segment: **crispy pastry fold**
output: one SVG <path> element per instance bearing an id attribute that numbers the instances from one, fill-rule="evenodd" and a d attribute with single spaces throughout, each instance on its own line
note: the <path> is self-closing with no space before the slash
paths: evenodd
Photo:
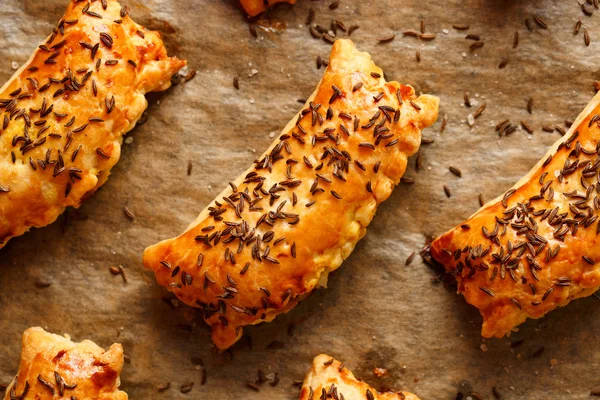
<path id="1" fill-rule="evenodd" d="M 9 239 L 23 234 L 32 227 L 42 227 L 51 223 L 69 206 L 77 207 L 106 181 L 111 169 L 119 159 L 123 135 L 133 128 L 147 106 L 144 93 L 168 89 L 172 75 L 185 65 L 184 61 L 168 57 L 159 34 L 148 30 L 135 23 L 116 0 L 88 2 L 71 0 L 65 14 L 54 31 L 36 50 L 31 57 L 0 90 L 0 249 Z"/>
<path id="2" fill-rule="evenodd" d="M 67 338 L 49 333 L 40 328 L 29 328 L 23 333 L 21 360 L 17 375 L 7 389 L 4 400 L 27 399 L 49 400 L 58 398 L 81 399 L 118 400 L 127 400 L 129 396 L 124 392 L 119 390 L 120 381 L 119 376 L 123 366 L 123 347 L 119 344 L 114 344 L 106 351 L 89 340 L 85 340 L 77 344 Z"/>
<path id="3" fill-rule="evenodd" d="M 438 238 L 430 246 L 431 256 L 456 277 L 459 292 L 463 294 L 468 302 L 478 308 L 483 317 L 482 336 L 487 337 L 502 337 L 528 318 L 539 318 L 559 306 L 564 306 L 574 299 L 591 295 L 600 287 L 600 225 L 598 219 L 600 204 L 600 147 L 598 141 L 600 137 L 600 94 L 596 96 L 580 115 L 564 137 L 556 142 L 532 170 L 501 196 L 485 205 L 466 221 Z"/>
<path id="4" fill-rule="evenodd" d="M 288 311 L 318 286 L 325 286 L 329 272 L 339 267 L 365 233 L 379 203 L 387 199 L 405 171 L 407 160 L 419 148 L 421 128 L 431 125 L 437 117 L 438 99 L 427 95 L 416 97 L 412 87 L 385 81 L 382 72 L 367 53 L 359 52 L 350 40 L 338 40 L 332 48 L 330 62 L 322 80 L 302 111 L 287 125 L 269 149 L 245 172 L 217 197 L 179 237 L 167 240 L 145 249 L 144 265 L 155 272 L 158 282 L 172 291 L 185 303 L 202 309 L 206 322 L 211 325 L 215 344 L 221 349 L 227 349 L 241 337 L 243 326 L 273 320 L 278 314 Z"/>

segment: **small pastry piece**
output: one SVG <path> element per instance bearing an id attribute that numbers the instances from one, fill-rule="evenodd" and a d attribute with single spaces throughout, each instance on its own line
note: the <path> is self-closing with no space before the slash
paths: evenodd
<path id="1" fill-rule="evenodd" d="M 241 4 L 248 16 L 253 17 L 267 10 L 267 8 L 275 4 L 280 3 L 284 3 L 295 4 L 297 0 L 240 0 Z"/>
<path id="2" fill-rule="evenodd" d="M 359 52 L 350 40 L 338 40 L 332 47 L 330 61 L 320 84 L 308 100 L 305 107 L 283 130 L 272 145 L 254 164 L 219 195 L 180 236 L 147 248 L 144 255 L 144 265 L 155 272 L 158 282 L 172 291 L 185 303 L 202 309 L 206 322 L 212 326 L 213 340 L 219 349 L 227 349 L 241 337 L 243 326 L 272 320 L 279 314 L 288 311 L 318 286 L 325 286 L 329 272 L 339 267 L 365 233 L 379 203 L 387 199 L 405 171 L 407 160 L 419 148 L 421 128 L 431 125 L 437 117 L 438 99 L 431 96 L 416 97 L 412 87 L 385 81 L 382 72 L 367 53 Z"/>
<path id="3" fill-rule="evenodd" d="M 41 328 L 28 328 L 24 333 L 22 341 L 21 361 L 17 375 L 6 391 L 5 400 L 26 399 L 48 400 L 57 398 L 76 399 L 127 400 L 129 396 L 124 392 L 119 390 L 120 381 L 119 377 L 124 361 L 122 345 L 114 343 L 107 352 L 89 340 L 85 340 L 79 343 L 75 343 L 64 337 L 48 333 Z"/>
<path id="4" fill-rule="evenodd" d="M 147 106 L 144 94 L 151 91 L 168 89 L 172 75 L 185 65 L 184 61 L 168 57 L 158 33 L 149 31 L 132 21 L 125 9 L 116 0 L 94 1 L 70 1 L 66 13 L 50 36 L 36 50 L 31 57 L 0 90 L 0 249 L 10 238 L 24 234 L 30 227 L 40 227 L 50 224 L 69 206 L 78 207 L 83 199 L 91 194 L 105 182 L 111 169 L 119 159 L 122 136 L 133 128 Z"/>
<path id="5" fill-rule="evenodd" d="M 600 185 L 598 181 L 600 169 L 600 93 L 589 104 L 564 136 L 558 140 L 532 170 L 503 195 L 485 205 L 466 221 L 435 240 L 430 247 L 431 256 L 458 280 L 458 291 L 463 294 L 468 302 L 478 308 L 483 318 L 482 337 L 502 337 L 528 318 L 539 318 L 559 306 L 564 306 L 574 299 L 591 295 L 600 287 L 600 227 L 598 219 L 600 204 Z"/>
<path id="6" fill-rule="evenodd" d="M 406 392 L 402 392 L 394 393 L 390 392 L 384 393 L 379 393 L 367 384 L 356 379 L 352 372 L 345 368 L 343 364 L 328 355 L 322 354 L 314 358 L 311 370 L 307 375 L 304 381 L 301 392 L 300 400 L 334 399 L 345 400 L 419 400 L 419 398 L 413 394 Z"/>

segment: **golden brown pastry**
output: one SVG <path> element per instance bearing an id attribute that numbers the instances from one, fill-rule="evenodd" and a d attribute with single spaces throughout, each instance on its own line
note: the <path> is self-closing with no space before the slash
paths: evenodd
<path id="1" fill-rule="evenodd" d="M 305 379 L 301 391 L 300 400 L 336 399 L 341 400 L 419 400 L 419 398 L 413 394 L 406 392 L 402 392 L 394 393 L 390 392 L 384 393 L 379 393 L 367 384 L 356 379 L 352 372 L 345 368 L 343 364 L 328 355 L 322 354 L 314 358 L 312 367 Z"/>
<path id="2" fill-rule="evenodd" d="M 285 2 L 291 4 L 295 4 L 297 0 L 240 0 L 241 4 L 248 16 L 253 17 L 267 10 L 267 8 L 277 3 L 283 3 Z"/>
<path id="3" fill-rule="evenodd" d="M 172 291 L 185 303 L 202 309 L 206 322 L 211 325 L 213 340 L 219 349 L 227 349 L 241 337 L 243 326 L 271 320 L 292 308 L 318 286 L 325 286 L 329 272 L 334 271 L 351 252 L 373 217 L 378 204 L 387 199 L 405 171 L 407 158 L 419 148 L 421 128 L 431 125 L 437 117 L 438 99 L 430 96 L 416 97 L 412 87 L 384 80 L 382 71 L 371 60 L 370 55 L 358 51 L 350 40 L 338 40 L 332 47 L 330 62 L 322 80 L 302 111 L 292 119 L 272 145 L 254 164 L 219 195 L 180 236 L 147 248 L 144 255 L 144 265 L 155 272 L 158 282 Z"/>
<path id="4" fill-rule="evenodd" d="M 484 320 L 481 334 L 485 337 L 502 337 L 528 318 L 539 318 L 559 306 L 564 306 L 573 299 L 591 295 L 600 287 L 600 226 L 598 219 L 600 185 L 598 181 L 600 164 L 600 147 L 598 143 L 600 136 L 600 95 L 597 95 L 579 116 L 566 135 L 556 142 L 532 170 L 503 195 L 485 205 L 466 221 L 431 243 L 430 254 L 457 278 L 459 292 L 464 294 L 468 302 L 478 308 Z"/>
<path id="5" fill-rule="evenodd" d="M 105 182 L 111 169 L 119 159 L 122 136 L 133 128 L 147 106 L 144 94 L 151 91 L 168 89 L 172 75 L 185 65 L 184 61 L 168 57 L 158 33 L 149 31 L 132 21 L 127 12 L 116 0 L 86 1 L 70 1 L 66 13 L 48 39 L 38 47 L 32 56 L 0 90 L 0 249 L 11 238 L 22 234 L 32 227 L 41 227 L 51 223 L 69 206 L 78 207 L 83 199 L 91 194 Z"/>
<path id="6" fill-rule="evenodd" d="M 119 377 L 123 364 L 123 350 L 121 344 L 113 344 L 107 352 L 89 340 L 85 340 L 80 343 L 75 343 L 67 338 L 49 333 L 40 328 L 28 328 L 23 334 L 20 366 L 16 377 L 7 389 L 4 400 L 17 400 L 34 399 L 38 400 L 62 398 L 71 399 L 127 400 L 128 396 L 125 392 L 119 390 L 120 381 Z"/>

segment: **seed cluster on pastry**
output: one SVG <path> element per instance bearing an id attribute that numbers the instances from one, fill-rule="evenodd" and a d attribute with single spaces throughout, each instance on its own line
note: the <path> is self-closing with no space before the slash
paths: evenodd
<path id="1" fill-rule="evenodd" d="M 160 284 L 169 288 L 185 303 L 201 308 L 205 319 L 213 328 L 213 339 L 219 348 L 227 348 L 240 338 L 242 326 L 272 320 L 277 314 L 287 311 L 317 286 L 324 286 L 328 273 L 338 267 L 364 233 L 374 214 L 378 204 L 387 198 L 404 173 L 408 156 L 415 154 L 420 142 L 420 129 L 433 123 L 437 116 L 438 99 L 430 96 L 415 97 L 412 87 L 385 81 L 382 71 L 371 61 L 369 54 L 358 52 L 350 40 L 338 40 L 332 48 L 330 62 L 321 83 L 302 111 L 288 125 L 266 153 L 255 161 L 253 167 L 229 185 L 181 236 L 147 248 L 144 258 L 145 265 L 154 271 Z"/>
<path id="2" fill-rule="evenodd" d="M 144 96 L 146 92 L 169 88 L 171 76 L 184 66 L 185 62 L 168 56 L 158 33 L 147 30 L 131 20 L 127 7 L 123 7 L 115 0 L 91 1 L 71 0 L 65 14 L 51 34 L 37 49 L 31 57 L 0 90 L 0 207 L 3 211 L 0 221 L 0 248 L 11 238 L 22 234 L 32 227 L 44 226 L 54 221 L 67 206 L 78 206 L 83 198 L 93 192 L 106 181 L 110 170 L 119 159 L 122 135 L 133 128 L 147 106 Z"/>
<path id="3" fill-rule="evenodd" d="M 459 283 L 459 291 L 464 293 L 468 302 L 478 307 L 484 318 L 483 337 L 503 336 L 528 317 L 539 318 L 552 309 L 566 304 L 572 299 L 592 294 L 600 285 L 600 270 L 596 264 L 600 260 L 598 211 L 600 207 L 600 109 L 598 105 L 600 97 L 596 96 L 567 133 L 522 180 L 496 200 L 489 203 L 468 220 L 434 241 L 431 246 L 432 256 L 454 275 Z"/>

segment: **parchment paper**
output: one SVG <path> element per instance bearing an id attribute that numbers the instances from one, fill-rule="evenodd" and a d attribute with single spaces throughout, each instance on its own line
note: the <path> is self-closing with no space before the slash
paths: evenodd
<path id="1" fill-rule="evenodd" d="M 594 94 L 592 83 L 597 78 L 600 30 L 596 16 L 585 17 L 576 1 L 418 0 L 342 1 L 336 10 L 329 10 L 329 2 L 300 0 L 296 6 L 281 5 L 268 14 L 264 29 L 257 25 L 258 38 L 253 38 L 236 0 L 126 0 L 136 21 L 161 31 L 171 53 L 187 60 L 198 76 L 162 94 L 149 96 L 148 123 L 134 130 L 108 183 L 83 205 L 44 229 L 37 229 L 11 242 L 0 253 L 0 382 L 8 384 L 18 366 L 22 330 L 38 325 L 56 333 L 69 333 L 74 340 L 91 339 L 105 347 L 116 341 L 123 343 L 129 361 L 122 374 L 122 386 L 133 399 L 298 399 L 298 389 L 291 384 L 304 377 L 314 356 L 324 351 L 340 359 L 360 377 L 379 388 L 407 389 L 426 399 L 454 399 L 460 391 L 493 400 L 492 387 L 505 399 L 588 399 L 591 390 L 600 388 L 600 303 L 593 297 L 579 300 L 541 320 L 527 322 L 509 339 L 482 341 L 478 311 L 437 280 L 437 274 L 416 257 L 410 265 L 404 265 L 409 254 L 419 251 L 429 236 L 442 233 L 477 210 L 479 192 L 488 200 L 504 191 L 529 170 L 559 134 L 542 132 L 542 125 L 555 126 L 574 119 Z M 311 37 L 304 23 L 310 7 L 316 9 L 315 23 L 328 27 L 332 18 L 361 26 L 351 36 L 361 50 L 369 51 L 389 77 L 441 98 L 440 120 L 423 135 L 436 141 L 422 147 L 422 167 L 416 172 L 413 158 L 406 176 L 416 179 L 415 185 L 402 184 L 379 210 L 367 234 L 341 268 L 331 276 L 328 290 L 320 290 L 275 322 L 248 329 L 253 348 L 244 339 L 224 355 L 213 351 L 207 327 L 192 309 L 173 306 L 168 295 L 141 266 L 141 253 L 146 246 L 180 233 L 215 196 L 259 155 L 300 107 L 297 100 L 308 97 L 323 73 L 316 68 L 316 56 L 327 57 L 331 45 Z M 5 82 L 13 73 L 12 63 L 22 64 L 62 16 L 67 0 L 2 0 L 0 6 L 0 79 Z M 532 136 L 521 130 L 500 139 L 493 127 L 507 117 L 515 124 L 524 119 L 536 129 Z M 277 387 L 264 383 L 258 393 L 244 386 L 256 380 L 257 370 L 280 375 Z M 429 43 L 401 35 L 405 29 L 420 29 L 420 19 L 437 38 Z M 584 45 L 583 30 L 575 37 L 571 31 L 580 17 L 592 40 L 589 48 Z M 480 50 L 470 51 L 466 33 L 478 34 L 486 44 Z M 465 120 L 484 102 L 488 105 L 471 130 Z M 109 267 L 123 264 L 128 281 L 110 274 Z M 533 15 L 540 15 L 549 25 L 545 31 L 533 22 Z M 388 378 L 377 378 L 372 371 L 376 367 L 389 369 Z M 394 42 L 378 45 L 377 38 L 396 33 Z M 464 177 L 458 179 L 447 170 L 450 165 L 460 168 Z M 192 392 L 180 394 L 180 385 L 194 381 Z M 463 106 L 463 91 L 469 91 L 473 107 Z M 137 216 L 132 223 L 123 213 L 125 205 Z M 205 385 L 201 384 L 200 359 L 208 375 Z M 470 24 L 469 31 L 457 31 L 452 24 Z M 168 382 L 171 388 L 159 394 L 155 386 Z M 533 115 L 526 111 L 528 98 L 534 97 Z M 521 35 L 518 48 L 512 49 L 515 30 Z M 440 134 L 441 119 L 447 113 L 447 128 Z M 523 20 L 528 17 L 535 31 L 529 33 Z M 233 76 L 239 76 L 240 91 L 233 89 Z M 510 57 L 505 69 L 497 68 L 503 57 Z M 451 199 L 444 194 L 443 184 L 451 188 Z M 187 173 L 189 159 L 194 163 L 190 177 Z M 35 281 L 52 284 L 40 289 Z"/>

